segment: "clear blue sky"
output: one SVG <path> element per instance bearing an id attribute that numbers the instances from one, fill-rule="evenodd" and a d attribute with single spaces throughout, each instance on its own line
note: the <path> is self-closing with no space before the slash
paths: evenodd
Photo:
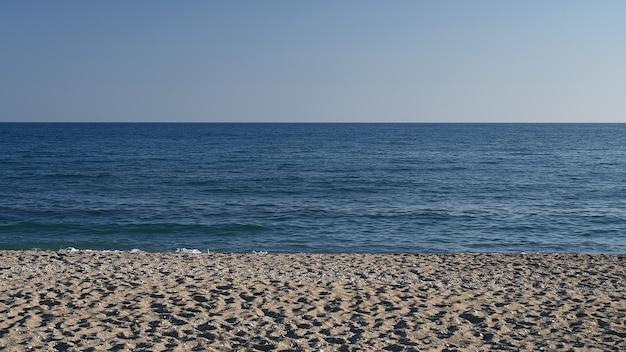
<path id="1" fill-rule="evenodd" d="M 0 121 L 212 121 L 434 122 L 626 122 L 626 1 L 617 0 L 433 1 L 291 1 L 190 1 L 83 1 L 6 1 L 0 2 Z"/>

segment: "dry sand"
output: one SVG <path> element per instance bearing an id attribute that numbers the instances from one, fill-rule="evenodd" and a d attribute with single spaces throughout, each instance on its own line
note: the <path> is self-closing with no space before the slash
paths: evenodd
<path id="1" fill-rule="evenodd" d="M 14 351 L 35 350 L 99 350 L 191 351 L 195 350 L 326 351 L 449 351 L 500 350 L 611 351 L 626 350 L 626 255 L 501 255 L 497 254 L 411 255 L 197 254 L 0 251 L 0 350 Z"/>

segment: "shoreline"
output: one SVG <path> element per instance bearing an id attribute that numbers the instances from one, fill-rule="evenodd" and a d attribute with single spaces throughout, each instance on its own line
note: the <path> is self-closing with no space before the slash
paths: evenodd
<path id="1" fill-rule="evenodd" d="M 626 348 L 626 255 L 584 254 L 338 254 L 200 253 L 0 251 L 0 349 L 11 351 L 48 348 L 54 350 L 258 350 L 265 351 L 372 350 L 412 351 L 497 350 L 621 350 Z"/>

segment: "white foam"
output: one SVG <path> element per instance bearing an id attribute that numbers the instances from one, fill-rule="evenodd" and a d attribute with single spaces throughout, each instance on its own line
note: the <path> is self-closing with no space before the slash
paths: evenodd
<path id="1" fill-rule="evenodd" d="M 59 252 L 79 252 L 80 250 L 76 248 L 72 247 L 68 247 L 64 249 L 60 249 Z"/>
<path id="2" fill-rule="evenodd" d="M 74 247 L 68 247 L 64 249 L 59 249 L 58 252 L 73 252 L 94 253 L 121 253 L 125 252 L 132 253 L 138 253 L 143 252 L 142 250 L 138 249 L 133 249 L 129 251 L 115 250 L 104 250 L 82 249 L 78 249 Z"/>
<path id="3" fill-rule="evenodd" d="M 198 249 L 193 249 L 181 248 L 177 248 L 176 251 L 176 253 L 196 254 L 198 254 L 203 253 Z"/>
<path id="4" fill-rule="evenodd" d="M 87 249 L 79 249 L 70 246 L 70 247 L 59 249 L 58 252 L 65 252 L 88 253 L 146 253 L 144 250 L 136 248 L 129 250 L 117 250 L 105 249 L 101 250 Z M 204 253 L 210 253 L 209 249 L 206 250 L 206 252 L 202 252 L 201 250 L 192 248 L 191 249 L 185 248 L 176 248 L 175 253 L 197 254 Z"/>

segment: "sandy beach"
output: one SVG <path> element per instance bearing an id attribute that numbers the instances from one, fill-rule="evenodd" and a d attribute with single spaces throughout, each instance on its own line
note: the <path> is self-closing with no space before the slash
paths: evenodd
<path id="1" fill-rule="evenodd" d="M 620 351 L 626 349 L 626 255 L 496 254 L 412 255 L 351 255 L 176 253 L 139 253 L 0 251 L 0 350 L 13 351 L 35 350 L 68 351 L 235 351 L 468 351 L 487 350 Z"/>

